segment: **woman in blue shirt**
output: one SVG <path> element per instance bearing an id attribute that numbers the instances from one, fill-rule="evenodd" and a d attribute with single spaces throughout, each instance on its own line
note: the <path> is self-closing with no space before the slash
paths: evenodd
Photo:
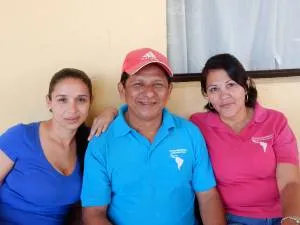
<path id="1" fill-rule="evenodd" d="M 52 116 L 49 120 L 25 124 L 20 124 L 8 129 L 5 133 L 0 136 L 0 225 L 7 225 L 11 224 L 22 225 L 60 225 L 65 223 L 67 215 L 72 205 L 79 201 L 81 188 L 82 176 L 83 156 L 87 143 L 88 129 L 83 124 L 88 115 L 92 98 L 92 86 L 91 81 L 87 75 L 82 71 L 75 69 L 67 68 L 61 70 L 54 75 L 50 81 L 49 90 L 47 97 L 47 104 Z"/>

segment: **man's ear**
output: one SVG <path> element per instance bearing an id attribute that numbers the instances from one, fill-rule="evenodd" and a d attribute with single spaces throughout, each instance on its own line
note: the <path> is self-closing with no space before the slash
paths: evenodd
<path id="1" fill-rule="evenodd" d="M 120 97 L 120 98 L 124 103 L 125 101 L 125 89 L 124 85 L 120 82 L 118 84 L 118 90 Z"/>

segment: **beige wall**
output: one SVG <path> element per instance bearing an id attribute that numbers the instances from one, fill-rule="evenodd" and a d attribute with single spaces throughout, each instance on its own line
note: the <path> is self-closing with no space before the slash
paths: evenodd
<path id="1" fill-rule="evenodd" d="M 58 70 L 64 67 L 75 67 L 85 71 L 94 79 L 95 89 L 95 108 L 98 109 L 106 105 L 116 105 L 120 104 L 116 88 L 116 84 L 119 78 L 121 63 L 126 52 L 134 48 L 150 46 L 164 52 L 166 51 L 165 2 L 160 0 L 153 0 L 149 1 L 139 0 L 118 1 L 100 0 L 53 0 L 49 1 L 33 0 L 22 1 L 18 0 L 1 1 L 0 8 L 0 56 L 1 80 L 0 93 L 1 99 L 0 122 L 0 133 L 13 124 L 21 121 L 26 122 L 45 119 L 49 117 L 45 103 L 45 98 L 50 77 Z"/>
<path id="2" fill-rule="evenodd" d="M 45 101 L 49 79 L 59 69 L 65 67 L 75 67 L 85 71 L 93 78 L 95 90 L 95 99 L 93 113 L 108 105 L 116 106 L 120 103 L 116 89 L 116 84 L 119 78 L 121 62 L 126 52 L 134 48 L 149 46 L 166 53 L 166 10 L 165 1 L 159 0 L 146 1 L 142 0 L 115 1 L 93 0 L 54 0 L 50 1 L 32 0 L 22 1 L 16 0 L 1 1 L 0 10 L 0 53 L 1 79 L 0 94 L 1 98 L 0 123 L 0 133 L 15 123 L 47 119 L 49 115 L 46 108 Z M 297 114 L 300 110 L 300 106 L 296 102 L 296 92 L 300 87 L 300 78 L 291 78 L 257 80 L 260 99 L 264 105 L 278 109 L 286 113 L 292 127 L 300 139 L 300 119 Z M 202 110 L 204 102 L 197 82 L 176 84 L 169 104 L 169 108 L 181 115 L 186 116 L 193 112 Z"/>

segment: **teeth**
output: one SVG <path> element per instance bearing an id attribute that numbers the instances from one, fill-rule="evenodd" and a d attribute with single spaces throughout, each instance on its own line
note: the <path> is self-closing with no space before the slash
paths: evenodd
<path id="1" fill-rule="evenodd" d="M 139 102 L 142 104 L 147 105 L 151 105 L 156 103 L 154 102 Z"/>

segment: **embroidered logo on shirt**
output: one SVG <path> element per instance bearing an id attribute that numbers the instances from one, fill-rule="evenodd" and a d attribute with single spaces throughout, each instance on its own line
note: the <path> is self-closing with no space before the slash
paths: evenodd
<path id="1" fill-rule="evenodd" d="M 177 165 L 178 170 L 180 171 L 182 166 L 184 162 L 183 156 L 182 155 L 186 154 L 187 150 L 185 149 L 172 149 L 174 150 L 169 150 L 170 154 L 170 157 L 174 159 Z"/>
<path id="2" fill-rule="evenodd" d="M 270 135 L 259 137 L 252 137 L 251 140 L 254 144 L 255 143 L 259 144 L 262 148 L 264 152 L 266 152 L 268 144 L 269 143 L 265 142 L 273 138 L 273 134 L 270 134 Z"/>

